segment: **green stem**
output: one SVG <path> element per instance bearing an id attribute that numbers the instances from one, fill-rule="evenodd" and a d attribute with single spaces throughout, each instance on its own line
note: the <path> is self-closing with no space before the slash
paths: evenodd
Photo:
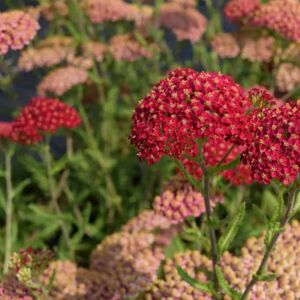
<path id="1" fill-rule="evenodd" d="M 209 173 L 206 167 L 203 152 L 201 148 L 200 161 L 199 161 L 203 176 L 203 183 L 204 187 L 203 191 L 203 195 L 205 203 L 206 215 L 208 223 L 209 230 L 209 234 L 211 246 L 210 248 L 212 261 L 213 265 L 213 282 L 217 293 L 219 290 L 219 286 L 217 276 L 216 267 L 217 269 L 218 260 L 217 243 L 216 234 L 214 229 L 211 225 L 211 217 L 212 211 L 210 203 L 210 180 Z"/>
<path id="2" fill-rule="evenodd" d="M 5 170 L 6 192 L 6 206 L 5 210 L 6 214 L 5 237 L 5 251 L 4 264 L 3 273 L 7 273 L 9 266 L 9 262 L 11 254 L 12 248 L 12 224 L 13 202 L 13 194 L 12 175 L 12 171 L 11 162 L 13 154 L 13 150 L 12 152 L 9 148 L 5 153 Z"/>
<path id="3" fill-rule="evenodd" d="M 255 284 L 259 281 L 259 277 L 264 273 L 268 260 L 272 252 L 281 233 L 281 231 L 277 231 L 273 236 L 267 248 L 260 264 L 257 270 L 257 271 L 247 286 L 242 296 L 241 300 L 245 300 L 248 297 L 251 290 Z M 286 210 L 284 215 L 280 223 L 281 228 L 282 228 L 288 223 L 290 216 L 290 214 L 293 208 L 295 202 L 295 198 L 297 193 L 297 190 L 292 190 L 288 195 L 288 201 Z"/>
<path id="4" fill-rule="evenodd" d="M 54 177 L 53 179 L 52 170 L 52 160 L 50 146 L 50 138 L 46 136 L 46 142 L 44 156 L 47 172 L 48 185 L 48 189 L 51 201 L 56 213 L 57 213 L 61 220 L 59 221 L 60 225 L 66 244 L 69 249 L 71 257 L 74 257 L 73 249 L 71 243 L 68 231 L 66 226 L 64 222 L 61 218 L 62 214 L 58 201 L 57 196 L 57 192 L 55 188 Z"/>

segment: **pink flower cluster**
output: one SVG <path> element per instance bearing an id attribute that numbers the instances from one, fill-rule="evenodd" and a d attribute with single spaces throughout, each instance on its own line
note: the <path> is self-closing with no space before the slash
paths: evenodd
<path id="1" fill-rule="evenodd" d="M 266 107 L 261 109 L 255 110 L 249 115 L 248 130 L 252 135 L 250 139 L 246 140 L 246 149 L 242 154 L 242 160 L 251 166 L 252 174 L 253 178 L 262 183 L 269 184 L 272 179 L 277 179 L 287 185 L 294 181 L 299 173 L 300 167 L 300 103 L 287 103 L 279 106 L 270 108 Z"/>
<path id="2" fill-rule="evenodd" d="M 244 90 L 229 77 L 221 74 L 208 72 L 197 72 L 191 69 L 179 68 L 169 73 L 166 79 L 160 81 L 150 92 L 145 98 L 140 101 L 133 116 L 133 126 L 130 138 L 132 142 L 138 150 L 138 156 L 146 160 L 150 163 L 156 162 L 164 155 L 170 156 L 177 159 L 183 159 L 185 154 L 194 157 L 198 154 L 198 148 L 195 140 L 207 137 L 219 137 L 223 139 L 235 140 L 237 137 L 242 138 L 246 111 L 251 105 L 246 96 Z"/>
<path id="3" fill-rule="evenodd" d="M 249 16 L 261 6 L 261 4 L 260 0 L 229 0 L 225 7 L 224 12 L 225 16 L 231 21 L 240 21 L 244 18 Z"/>
<path id="4" fill-rule="evenodd" d="M 273 0 L 263 5 L 251 15 L 249 22 L 250 26 L 251 25 L 268 28 L 277 32 L 288 39 L 295 41 L 300 41 L 300 33 L 299 29 L 300 25 L 300 4 L 298 0 Z"/>
<path id="5" fill-rule="evenodd" d="M 198 217 L 205 212 L 205 206 L 204 199 L 201 193 L 196 190 L 185 180 L 179 177 L 177 177 L 169 183 L 164 189 L 163 193 L 159 196 L 155 197 L 154 204 L 154 211 L 168 219 L 170 223 L 177 224 L 183 222 L 188 217 Z M 215 206 L 216 202 L 222 199 L 218 197 L 214 197 L 211 202 L 212 206 Z"/>
<path id="6" fill-rule="evenodd" d="M 38 31 L 40 27 L 36 20 L 28 14 L 21 11 L 10 11 L 8 12 L 0 13 L 0 55 L 3 55 L 7 53 L 9 49 L 16 50 L 22 49 L 26 45 L 34 38 Z"/>
<path id="7" fill-rule="evenodd" d="M 194 8 L 189 6 L 183 6 L 183 4 L 179 2 L 170 2 L 162 5 L 160 13 L 160 25 L 168 28 L 173 31 L 176 36 L 177 40 L 188 40 L 193 43 L 199 41 L 205 31 L 207 22 L 206 18 L 199 12 Z"/>
<path id="8" fill-rule="evenodd" d="M 57 96 L 61 96 L 76 85 L 84 83 L 87 81 L 88 77 L 87 71 L 85 69 L 73 66 L 67 66 L 65 67 L 61 67 L 56 69 L 52 71 L 46 76 L 42 80 L 39 84 L 37 89 L 39 95 L 44 96 L 48 93 L 51 93 Z"/>
<path id="9" fill-rule="evenodd" d="M 84 0 L 83 5 L 92 23 L 102 23 L 108 21 L 115 21 L 126 20 L 131 14 L 131 6 L 122 0 L 116 0 L 112 1 L 108 0 Z"/>
<path id="10" fill-rule="evenodd" d="M 20 114 L 15 119 L 12 124 L 12 132 L 10 138 L 13 142 L 25 144 L 34 144 L 42 140 L 43 134 L 54 133 L 61 128 L 71 129 L 79 126 L 81 121 L 79 116 L 75 109 L 57 99 L 47 98 L 33 98 L 29 104 L 21 110 Z"/>

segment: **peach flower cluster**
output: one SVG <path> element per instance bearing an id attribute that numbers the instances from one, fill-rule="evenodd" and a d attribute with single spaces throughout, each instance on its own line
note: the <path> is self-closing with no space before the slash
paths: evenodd
<path id="1" fill-rule="evenodd" d="M 237 57 L 240 52 L 240 48 L 238 42 L 236 38 L 233 34 L 229 33 L 220 33 L 222 34 L 215 35 L 211 41 L 211 45 L 213 50 L 217 53 L 220 58 L 233 58 Z"/>
<path id="2" fill-rule="evenodd" d="M 298 221 L 294 221 L 291 225 L 287 225 L 269 259 L 266 272 L 269 273 L 276 273 L 277 277 L 273 281 L 267 282 L 259 282 L 254 286 L 250 295 L 249 300 L 292 299 L 300 299 L 300 280 L 298 275 L 300 271 L 299 255 L 300 251 L 299 243 L 300 237 L 300 225 Z M 211 295 L 206 294 L 195 289 L 182 280 L 177 271 L 176 266 L 181 266 L 191 276 L 203 282 L 207 282 L 207 278 L 203 270 L 211 271 L 211 262 L 207 257 L 202 255 L 197 251 L 191 251 L 189 250 L 182 253 L 175 254 L 174 258 L 166 261 L 163 267 L 164 274 L 164 279 L 159 279 L 146 291 L 144 300 L 162 300 L 201 299 L 209 300 L 213 299 Z M 259 238 L 250 238 L 241 250 L 241 256 L 235 256 L 227 252 L 221 257 L 221 268 L 227 280 L 231 286 L 242 292 L 254 273 L 255 273 L 262 258 L 264 250 L 264 235 Z M 226 296 L 224 299 L 229 300 Z"/>
<path id="3" fill-rule="evenodd" d="M 147 49 L 137 41 L 134 39 L 132 35 L 128 34 L 119 34 L 111 38 L 109 45 L 109 51 L 113 58 L 117 61 L 127 61 L 131 62 L 136 60 L 139 58 L 144 57 L 148 58 L 152 56 L 153 54 L 153 47 L 149 46 L 149 49 Z"/>
<path id="4" fill-rule="evenodd" d="M 22 11 L 10 11 L 8 12 L 0 13 L 0 55 L 6 54 L 10 49 L 14 50 L 18 50 L 22 49 L 25 45 L 29 44 L 36 35 L 40 27 L 36 20 L 30 15 Z"/>
<path id="5" fill-rule="evenodd" d="M 300 68 L 297 66 L 293 64 L 289 63 L 284 63 L 279 66 L 275 77 L 276 79 L 276 84 L 279 90 L 283 92 L 287 92 L 291 91 L 300 85 Z"/>
<path id="6" fill-rule="evenodd" d="M 198 11 L 194 8 L 189 6 L 183 6 L 181 1 L 177 1 L 164 4 L 161 6 L 160 15 L 160 25 L 169 29 L 174 32 L 176 38 L 180 41 L 184 40 L 188 40 L 193 43 L 194 43 L 200 40 L 206 28 L 207 22 L 206 18 Z"/>
<path id="7" fill-rule="evenodd" d="M 61 96 L 62 95 L 75 86 L 86 82 L 88 78 L 88 75 L 85 69 L 72 66 L 58 68 L 52 71 L 45 77 L 42 80 L 39 84 L 37 90 L 39 95 L 53 94 L 57 96 Z"/>

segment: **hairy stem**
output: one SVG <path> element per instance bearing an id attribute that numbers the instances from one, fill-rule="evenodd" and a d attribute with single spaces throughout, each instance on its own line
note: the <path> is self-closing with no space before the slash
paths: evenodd
<path id="1" fill-rule="evenodd" d="M 49 194 L 51 199 L 51 203 L 59 217 L 62 215 L 60 207 L 58 201 L 57 192 L 55 186 L 54 179 L 52 173 L 52 160 L 50 148 L 49 138 L 46 138 L 46 141 L 44 157 L 47 171 L 48 187 Z M 59 222 L 66 244 L 69 249 L 72 258 L 74 255 L 73 250 L 67 228 L 62 218 Z"/>
<path id="2" fill-rule="evenodd" d="M 271 254 L 281 233 L 281 231 L 277 231 L 273 236 L 267 248 L 260 264 L 257 271 L 247 286 L 242 296 L 241 300 L 246 300 L 249 295 L 250 292 L 253 287 L 259 280 L 259 276 L 260 276 L 264 273 L 266 265 Z M 284 215 L 280 223 L 282 229 L 285 225 L 286 225 L 289 220 L 291 211 L 292 211 L 295 201 L 295 199 L 297 192 L 296 190 L 291 190 L 293 191 L 289 192 L 288 199 L 287 207 Z"/>
<path id="3" fill-rule="evenodd" d="M 12 173 L 11 163 L 12 157 L 12 150 L 11 152 L 9 148 L 5 153 L 5 170 L 6 192 L 6 206 L 5 210 L 6 214 L 5 235 L 5 250 L 4 265 L 3 272 L 5 273 L 8 271 L 10 258 L 12 249 L 12 224 L 13 202 L 13 196 Z"/>
<path id="4" fill-rule="evenodd" d="M 218 261 L 217 242 L 215 230 L 214 229 L 211 225 L 211 215 L 212 211 L 210 203 L 210 195 L 209 197 L 210 191 L 209 192 L 210 179 L 209 174 L 205 164 L 204 156 L 203 155 L 202 151 L 201 149 L 200 162 L 200 166 L 202 170 L 203 176 L 203 185 L 204 183 L 203 195 L 205 203 L 206 215 L 209 226 L 209 232 L 211 248 L 211 256 L 213 264 L 213 282 L 216 290 L 218 293 L 219 287 L 218 280 L 217 278 L 216 269 Z"/>

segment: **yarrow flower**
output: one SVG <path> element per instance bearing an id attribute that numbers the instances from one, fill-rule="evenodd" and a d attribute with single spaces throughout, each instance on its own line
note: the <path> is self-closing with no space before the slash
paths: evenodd
<path id="1" fill-rule="evenodd" d="M 131 62 L 136 60 L 142 57 L 150 58 L 153 54 L 153 50 L 152 52 L 151 49 L 147 49 L 134 39 L 132 35 L 128 34 L 118 34 L 120 35 L 116 35 L 110 40 L 109 47 L 109 51 L 113 58 L 117 61 L 127 61 Z"/>
<path id="2" fill-rule="evenodd" d="M 75 109 L 57 99 L 47 98 L 33 98 L 29 104 L 21 110 L 19 114 L 13 122 L 11 138 L 15 143 L 32 144 L 42 141 L 42 134 L 54 133 L 61 128 L 70 129 L 78 127 L 81 121 L 79 116 Z"/>
<path id="3" fill-rule="evenodd" d="M 300 34 L 299 30 L 300 24 L 300 4 L 298 0 L 272 0 L 265 4 L 264 4 L 252 14 L 249 20 L 249 25 L 263 27 L 273 30 L 281 35 L 286 38 L 295 41 L 300 41 Z"/>
<path id="4" fill-rule="evenodd" d="M 300 296 L 300 283 L 297 275 L 300 267 L 298 261 L 299 254 L 300 225 L 298 221 L 294 221 L 291 225 L 286 226 L 278 241 L 274 250 L 271 254 L 266 267 L 266 273 L 274 273 L 278 276 L 272 281 L 258 281 L 251 291 L 248 299 L 255 300 L 284 299 L 298 299 Z M 181 278 L 177 270 L 177 266 L 181 266 L 188 274 L 202 282 L 208 282 L 205 271 L 211 271 L 212 266 L 211 261 L 205 256 L 196 251 L 189 250 L 184 252 L 175 254 L 174 258 L 166 260 L 163 266 L 164 278 L 156 280 L 150 288 L 145 293 L 145 299 L 150 300 L 165 300 L 172 299 L 176 300 L 187 299 L 200 299 L 211 300 L 213 297 L 192 287 Z M 255 273 L 262 258 L 264 253 L 264 235 L 259 238 L 250 238 L 241 250 L 241 256 L 235 256 L 227 252 L 220 258 L 220 266 L 223 274 L 231 287 L 243 292 L 245 288 Z M 225 297 L 226 300 L 231 298 Z"/>
<path id="5" fill-rule="evenodd" d="M 11 135 L 12 131 L 12 122 L 0 122 L 0 142 L 2 138 L 3 139 L 9 139 Z"/>
<path id="6" fill-rule="evenodd" d="M 66 67 L 61 67 L 54 70 L 44 77 L 37 87 L 38 93 L 40 96 L 44 96 L 48 93 L 51 93 L 57 96 L 61 96 L 69 90 L 75 86 L 86 82 L 88 78 L 88 75 L 85 69 L 73 66 L 68 66 Z"/>
<path id="7" fill-rule="evenodd" d="M 175 224 L 183 222 L 188 217 L 198 217 L 205 212 L 205 206 L 204 199 L 201 193 L 195 190 L 195 188 L 184 179 L 177 176 L 167 185 L 165 187 L 163 193 L 159 196 L 155 197 L 154 204 L 154 211 L 159 214 L 167 218 L 171 222 Z M 210 205 L 215 206 L 216 202 L 215 200 L 219 200 L 219 198 L 213 198 Z"/>
<path id="8" fill-rule="evenodd" d="M 291 91 L 300 85 L 300 68 L 296 65 L 289 63 L 281 63 L 277 71 L 275 76 L 276 80 L 276 84 L 280 92 L 287 92 Z"/>
<path id="9" fill-rule="evenodd" d="M 245 149 L 241 155 L 243 162 L 251 166 L 252 177 L 260 183 L 269 184 L 272 179 L 276 179 L 287 185 L 293 182 L 299 173 L 300 163 L 300 133 L 299 129 L 300 111 L 300 103 L 287 103 L 276 107 L 267 107 L 255 110 L 249 115 L 249 120 L 247 124 L 248 130 L 251 134 L 251 138 L 245 141 Z"/>
<path id="10" fill-rule="evenodd" d="M 133 115 L 133 125 L 130 140 L 137 147 L 139 157 L 146 160 L 150 163 L 156 162 L 164 155 L 182 160 L 187 155 L 193 157 L 198 156 L 198 146 L 195 140 L 207 137 L 219 137 L 223 140 L 233 140 L 244 135 L 245 115 L 247 109 L 252 106 L 243 89 L 228 76 L 210 72 L 197 72 L 191 69 L 179 68 L 169 73 L 166 79 L 162 80 L 152 89 L 148 95 L 140 101 Z"/>
<path id="11" fill-rule="evenodd" d="M 162 5 L 160 12 L 160 25 L 168 28 L 173 31 L 179 41 L 184 40 L 188 40 L 193 43 L 201 39 L 202 36 L 205 31 L 207 22 L 206 18 L 199 12 L 194 8 L 189 6 L 185 7 L 179 3 L 171 2 Z"/>
<path id="12" fill-rule="evenodd" d="M 225 141 L 219 138 L 214 139 L 210 138 L 205 144 L 203 148 L 203 153 L 205 162 L 207 167 L 213 167 L 217 166 L 221 164 L 228 164 L 233 162 L 238 159 L 245 147 L 240 145 L 235 145 L 227 141 Z M 220 175 L 227 181 L 236 186 L 241 185 L 247 185 L 253 183 L 250 166 L 240 163 L 239 164 L 228 170 L 221 172 Z M 201 179 L 202 175 L 202 171 L 199 164 L 187 158 L 182 160 L 183 165 L 187 171 L 197 179 Z M 244 138 L 249 138 L 248 134 L 242 137 Z"/>
<path id="13" fill-rule="evenodd" d="M 68 47 L 42 47 L 40 48 L 31 48 L 26 50 L 22 52 L 20 57 L 18 61 L 18 67 L 22 70 L 27 72 L 32 70 L 36 68 L 45 67 L 50 67 L 60 63 L 65 60 L 70 56 L 74 56 L 75 49 Z"/>
<path id="14" fill-rule="evenodd" d="M 240 52 L 240 48 L 238 42 L 236 38 L 233 34 L 227 33 L 222 33 L 213 37 L 211 41 L 211 45 L 213 50 L 217 53 L 219 57 L 224 58 L 233 58 L 237 57 Z"/>
<path id="15" fill-rule="evenodd" d="M 258 38 L 259 39 L 247 38 L 247 37 L 242 40 L 242 44 L 241 56 L 243 59 L 247 59 L 252 62 L 269 62 L 272 58 L 274 53 L 274 49 L 273 48 L 275 43 L 275 39 L 273 37 L 269 36 L 262 37 Z"/>
<path id="16" fill-rule="evenodd" d="M 115 21 L 126 20 L 131 14 L 131 6 L 122 0 L 116 0 L 112 1 L 108 0 L 82 0 L 82 4 L 88 16 L 93 23 L 102 23 L 108 21 Z"/>
<path id="17" fill-rule="evenodd" d="M 226 5 L 224 11 L 225 16 L 231 21 L 241 21 L 245 18 L 249 17 L 254 12 L 261 6 L 260 0 L 230 0 Z"/>
<path id="18" fill-rule="evenodd" d="M 28 14 L 21 11 L 10 11 L 8 12 L 0 13 L 0 55 L 3 55 L 7 53 L 9 49 L 16 50 L 20 50 L 32 40 L 35 36 L 40 27 L 36 20 Z"/>

